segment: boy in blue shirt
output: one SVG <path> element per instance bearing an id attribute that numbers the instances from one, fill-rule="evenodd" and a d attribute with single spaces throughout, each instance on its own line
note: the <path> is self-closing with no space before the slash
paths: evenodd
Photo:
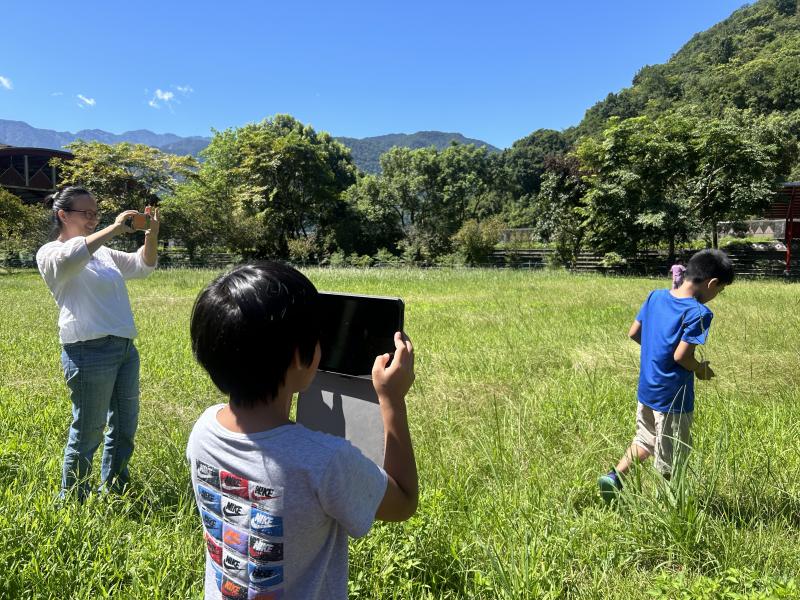
<path id="1" fill-rule="evenodd" d="M 686 454 L 691 446 L 690 430 L 694 407 L 694 376 L 702 380 L 708 380 L 715 376 L 707 361 L 698 361 L 694 355 L 696 346 L 706 341 L 713 314 L 705 305 L 733 281 L 734 273 L 731 261 L 726 254 L 718 250 L 704 250 L 695 254 L 688 263 L 684 281 L 678 289 L 653 290 L 643 304 L 629 332 L 629 337 L 641 345 L 640 369 L 636 434 L 632 444 L 614 469 L 599 478 L 598 483 L 603 500 L 610 501 L 623 487 L 622 480 L 634 462 L 642 462 L 652 455 L 656 469 L 668 480 L 671 476 L 676 454 Z"/>

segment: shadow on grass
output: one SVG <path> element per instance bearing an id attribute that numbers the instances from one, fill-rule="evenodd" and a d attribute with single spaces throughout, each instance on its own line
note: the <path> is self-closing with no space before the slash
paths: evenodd
<path id="1" fill-rule="evenodd" d="M 777 522 L 789 524 L 793 527 L 800 527 L 800 500 L 789 497 L 782 497 L 746 496 L 734 498 L 713 494 L 703 501 L 703 508 L 710 516 L 723 520 L 737 528 L 753 528 L 763 525 Z"/>
<path id="2" fill-rule="evenodd" d="M 609 504 L 604 501 L 600 495 L 597 485 L 596 484 L 589 487 L 583 488 L 573 494 L 570 505 L 577 514 L 582 514 L 589 509 L 601 509 L 616 506 L 616 502 Z"/>
<path id="3" fill-rule="evenodd" d="M 14 481 L 18 478 L 21 470 L 19 467 L 19 457 L 12 453 L 0 453 L 0 486 L 4 489 L 8 487 Z"/>
<path id="4" fill-rule="evenodd" d="M 713 493 L 709 496 L 698 498 L 698 507 L 709 516 L 727 523 L 736 528 L 743 529 L 755 528 L 774 523 L 784 523 L 795 528 L 800 528 L 800 499 L 784 496 L 745 495 L 734 498 Z M 615 501 L 607 504 L 601 498 L 596 487 L 586 488 L 572 498 L 571 506 L 579 514 L 591 509 L 619 509 L 619 502 Z M 641 494 L 642 490 L 633 488 L 623 492 L 620 499 L 623 503 L 627 500 L 637 502 L 636 496 Z M 661 506 L 654 493 L 652 500 L 655 506 Z"/>
<path id="5" fill-rule="evenodd" d="M 188 509 L 196 510 L 194 506 L 194 497 L 191 485 L 187 482 L 185 486 L 177 484 L 171 484 L 167 486 L 160 486 L 139 482 L 132 482 L 119 499 L 122 504 L 120 512 L 124 512 L 127 517 L 134 521 L 141 522 L 176 514 Z"/>

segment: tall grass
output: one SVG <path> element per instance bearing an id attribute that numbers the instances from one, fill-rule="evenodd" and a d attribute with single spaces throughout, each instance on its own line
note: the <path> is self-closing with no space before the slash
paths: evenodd
<path id="1" fill-rule="evenodd" d="M 719 376 L 714 382 L 699 382 L 693 449 L 683 474 L 666 486 L 647 465 L 637 471 L 619 504 L 607 509 L 596 494 L 596 476 L 615 462 L 633 436 L 639 348 L 624 335 L 648 291 L 667 282 L 541 272 L 309 270 L 308 274 L 320 289 L 401 296 L 405 299 L 407 328 L 417 348 L 417 380 L 407 401 L 422 481 L 420 512 L 405 524 L 377 524 L 368 536 L 351 543 L 350 589 L 352 598 L 634 598 L 653 594 L 671 597 L 712 597 L 740 593 L 794 597 L 800 564 L 800 426 L 797 419 L 800 347 L 798 286 L 769 282 L 736 282 L 709 306 L 716 314 L 704 354 Z M 187 598 L 202 595 L 203 546 L 183 457 L 189 429 L 203 409 L 221 398 L 191 357 L 187 322 L 194 297 L 213 272 L 165 271 L 129 284 L 142 358 L 142 415 L 132 467 L 133 487 L 125 497 L 94 497 L 83 506 L 54 506 L 70 407 L 58 360 L 56 307 L 36 272 L 0 276 L 0 425 L 0 598 Z"/>

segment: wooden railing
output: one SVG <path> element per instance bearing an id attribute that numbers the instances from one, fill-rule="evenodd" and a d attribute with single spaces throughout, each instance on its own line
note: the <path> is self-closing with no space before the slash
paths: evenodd
<path id="1" fill-rule="evenodd" d="M 577 260 L 570 270 L 577 272 L 593 272 L 637 276 L 667 276 L 671 263 L 665 251 L 647 251 L 627 259 L 623 264 L 612 266 L 605 265 L 603 255 L 591 252 L 583 252 L 578 255 Z M 761 249 L 745 247 L 726 250 L 734 265 L 737 276 L 750 278 L 765 277 L 785 277 L 785 250 L 773 248 Z M 193 258 L 183 251 L 170 250 L 159 254 L 159 268 L 190 268 L 222 270 L 244 261 L 238 255 L 220 252 L 199 254 Z M 498 250 L 491 255 L 487 264 L 479 266 L 535 269 L 546 268 L 551 262 L 553 251 L 549 249 L 531 249 L 527 250 Z M 34 256 L 20 257 L 4 260 L 0 266 L 15 268 L 36 268 Z M 800 279 L 800 260 L 793 259 L 788 276 L 794 279 Z M 683 251 L 679 255 L 686 263 L 694 251 Z M 800 256 L 800 248 L 795 247 L 794 256 Z"/>
<path id="2" fill-rule="evenodd" d="M 581 252 L 571 269 L 576 272 L 597 272 L 626 275 L 667 275 L 671 262 L 666 252 L 658 251 L 647 251 L 625 260 L 623 264 L 612 266 L 605 266 L 603 255 L 591 252 Z M 726 250 L 733 263 L 737 276 L 748 277 L 785 277 L 785 250 L 773 248 L 761 249 L 749 247 L 737 247 Z M 530 250 L 502 250 L 494 252 L 491 256 L 492 265 L 516 268 L 545 268 L 550 262 L 553 251 L 548 249 L 534 249 Z M 788 275 L 793 278 L 800 278 L 800 265 L 797 260 L 793 260 Z M 684 251 L 679 254 L 685 263 L 695 251 Z"/>

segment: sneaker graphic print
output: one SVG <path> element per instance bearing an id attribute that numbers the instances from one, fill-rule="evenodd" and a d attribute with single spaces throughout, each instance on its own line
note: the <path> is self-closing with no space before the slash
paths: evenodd
<path id="1" fill-rule="evenodd" d="M 283 551 L 283 523 L 282 512 L 283 490 L 267 483 L 251 481 L 235 473 L 196 460 L 193 466 L 197 483 L 195 492 L 200 505 L 209 558 L 215 564 L 217 586 L 223 598 L 238 599 L 270 598 L 276 600 L 284 596 L 283 583 L 284 556 Z"/>

